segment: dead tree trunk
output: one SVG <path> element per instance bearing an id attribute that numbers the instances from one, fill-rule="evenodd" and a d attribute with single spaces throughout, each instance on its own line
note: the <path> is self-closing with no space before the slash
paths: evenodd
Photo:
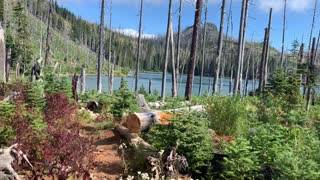
<path id="1" fill-rule="evenodd" d="M 84 64 L 82 65 L 81 78 L 81 94 L 84 95 L 85 94 L 85 90 L 86 78 L 86 65 Z"/>
<path id="2" fill-rule="evenodd" d="M 310 60 L 311 58 L 310 50 L 312 41 L 313 33 L 315 22 L 316 17 L 317 13 L 317 4 L 318 0 L 315 0 L 314 9 L 312 21 L 311 31 L 310 33 L 309 44 L 308 48 L 309 58 Z"/>
<path id="3" fill-rule="evenodd" d="M 284 59 L 284 47 L 285 39 L 286 23 L 286 14 L 287 4 L 287 0 L 284 0 L 284 10 L 283 21 L 283 25 L 282 40 L 282 45 L 281 54 L 281 58 L 280 63 L 281 61 L 281 67 L 283 67 Z"/>
<path id="4" fill-rule="evenodd" d="M 270 44 L 270 36 L 271 32 L 272 16 L 272 8 L 270 8 L 269 19 L 268 24 L 267 41 L 265 59 L 265 75 L 264 80 L 265 78 L 265 83 L 267 82 L 268 76 L 268 64 L 269 60 Z"/>
<path id="5" fill-rule="evenodd" d="M 140 3 L 141 3 L 140 6 L 140 17 L 139 28 L 138 45 L 137 53 L 136 66 L 135 79 L 136 77 L 135 82 L 135 91 L 137 94 L 138 90 L 138 84 L 139 74 L 140 58 L 141 41 L 142 31 L 142 27 L 143 11 L 143 0 L 141 0 Z"/>
<path id="6" fill-rule="evenodd" d="M 202 87 L 203 83 L 204 65 L 206 54 L 205 55 L 206 43 L 207 27 L 207 22 L 208 6 L 208 0 L 206 0 L 205 9 L 205 13 L 204 28 L 203 39 L 202 44 L 203 42 L 202 47 L 202 54 L 201 67 L 200 84 L 199 89 L 198 96 L 201 96 Z"/>
<path id="7" fill-rule="evenodd" d="M 177 80 L 175 66 L 176 66 L 175 62 L 174 45 L 174 38 L 172 26 L 172 21 L 170 24 L 170 38 L 171 50 L 171 54 L 172 70 L 172 97 L 176 97 L 177 95 Z"/>
<path id="8" fill-rule="evenodd" d="M 215 69 L 214 81 L 213 86 L 213 94 L 216 94 L 217 88 L 218 80 L 220 73 L 220 67 L 221 57 L 223 45 L 222 46 L 223 40 L 223 36 L 224 20 L 225 8 L 226 0 L 222 0 L 221 12 L 220 27 L 219 31 L 218 46 L 216 54 Z"/>
<path id="9" fill-rule="evenodd" d="M 265 57 L 267 46 L 266 48 L 267 44 L 267 40 L 268 32 L 267 28 L 265 28 L 265 33 L 263 46 L 261 59 L 260 66 L 260 71 L 259 75 L 260 73 L 259 82 L 259 93 L 262 94 L 264 92 L 265 82 L 264 83 L 265 79 Z"/>
<path id="10" fill-rule="evenodd" d="M 245 30 L 246 18 L 246 14 L 248 7 L 248 0 L 243 0 L 242 2 L 242 6 L 240 22 L 239 36 L 238 43 L 238 50 L 236 66 L 237 67 L 237 71 L 235 80 L 233 90 L 234 95 L 237 95 L 240 91 L 239 87 L 241 86 L 241 79 L 242 71 L 241 73 L 243 58 L 243 53 L 244 47 L 243 49 L 244 42 Z"/>
<path id="11" fill-rule="evenodd" d="M 50 0 L 49 3 L 49 12 L 47 26 L 47 31 L 46 44 L 45 61 L 46 62 L 44 62 L 46 66 L 49 65 L 49 59 L 51 38 L 51 24 L 52 18 L 53 4 L 53 0 Z"/>
<path id="12" fill-rule="evenodd" d="M 223 93 L 222 92 L 222 89 L 225 71 L 226 61 L 226 57 L 228 53 L 227 50 L 227 41 L 225 41 L 224 46 L 225 48 L 224 53 L 224 57 L 221 70 L 221 76 L 219 84 L 219 94 Z M 232 6 L 233 0 L 230 0 L 230 4 L 229 8 L 227 24 L 227 32 L 226 30 L 227 40 L 228 38 L 229 31 L 230 25 L 230 21 L 232 26 L 231 18 L 232 20 Z M 229 36 L 229 42 L 231 45 L 231 52 L 233 45 L 232 47 L 233 37 L 232 39 L 233 33 L 233 28 L 231 28 L 231 34 Z M 231 57 L 230 62 L 232 59 Z M 232 58 L 232 55 L 231 56 Z"/>
<path id="13" fill-rule="evenodd" d="M 180 0 L 179 9 L 178 27 L 177 48 L 176 65 L 176 74 L 177 84 L 179 84 L 179 80 L 180 72 L 179 74 L 180 66 L 180 54 L 181 38 L 181 27 L 182 11 L 182 0 Z"/>
<path id="14" fill-rule="evenodd" d="M 312 45 L 311 54 L 310 54 L 311 59 L 310 59 L 308 64 L 307 81 L 306 86 L 307 86 L 306 103 L 306 110 L 308 111 L 309 109 L 311 97 L 311 92 L 313 88 L 315 81 L 314 75 L 315 75 L 314 69 L 315 53 L 315 48 L 316 38 L 313 38 Z"/>
<path id="15" fill-rule="evenodd" d="M 102 62 L 104 59 L 104 37 L 105 33 L 104 30 L 104 26 L 105 4 L 105 0 L 102 0 L 101 8 L 100 25 L 100 43 L 99 48 L 98 65 L 98 72 L 97 85 L 97 89 L 98 93 L 101 93 L 102 89 Z"/>
<path id="16" fill-rule="evenodd" d="M 252 96 L 255 96 L 255 90 L 256 92 L 255 83 L 255 77 L 256 79 L 255 74 L 255 61 L 254 63 L 255 55 L 255 47 L 253 50 L 253 55 L 252 60 L 251 64 L 252 62 Z"/>
<path id="17" fill-rule="evenodd" d="M 260 69 L 259 89 L 259 92 L 262 94 L 264 92 L 265 84 L 267 80 L 268 75 L 267 74 L 268 63 L 269 51 L 270 34 L 271 28 L 272 12 L 272 8 L 270 8 L 269 19 L 268 26 L 269 27 L 265 29 L 265 35 L 263 47 L 261 62 Z"/>
<path id="18" fill-rule="evenodd" d="M 4 29 L 3 29 L 0 24 L 0 81 L 4 82 L 5 84 L 7 79 L 6 76 L 6 49 L 5 45 L 6 47 L 5 38 L 5 33 Z"/>
<path id="19" fill-rule="evenodd" d="M 190 59 L 188 67 L 188 73 L 186 85 L 185 96 L 186 100 L 190 100 L 192 95 L 192 91 L 194 76 L 195 65 L 197 56 L 198 38 L 199 31 L 200 27 L 201 18 L 202 6 L 202 0 L 197 0 L 195 13 L 195 17 L 193 29 L 192 42 L 190 55 Z"/>
<path id="20" fill-rule="evenodd" d="M 78 100 L 78 96 L 77 87 L 78 81 L 78 77 L 75 72 L 74 75 L 72 79 L 72 90 L 73 96 L 72 97 L 75 101 L 76 103 Z"/>
<path id="21" fill-rule="evenodd" d="M 169 0 L 168 18 L 167 31 L 166 37 L 165 54 L 165 58 L 164 62 L 162 78 L 162 82 L 161 97 L 164 102 L 165 98 L 166 82 L 167 71 L 168 59 L 169 54 L 168 53 L 169 49 L 170 33 L 170 26 L 172 18 L 171 16 L 172 6 L 172 0 Z"/>
<path id="22" fill-rule="evenodd" d="M 112 47 L 112 0 L 110 2 L 110 15 L 109 32 L 109 39 L 108 60 L 108 71 L 109 87 L 109 93 L 112 94 L 112 80 L 113 82 L 111 75 L 111 71 L 113 70 L 109 68 L 112 68 L 111 65 L 112 51 L 111 53 Z"/>

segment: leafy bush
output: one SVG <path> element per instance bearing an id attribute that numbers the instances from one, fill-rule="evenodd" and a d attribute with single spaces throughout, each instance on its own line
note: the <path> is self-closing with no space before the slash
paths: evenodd
<path id="1" fill-rule="evenodd" d="M 259 172 L 260 168 L 260 165 L 258 159 L 257 152 L 254 152 L 254 151 L 248 140 L 239 138 L 241 139 L 234 141 L 229 144 L 224 144 L 224 153 L 228 155 L 227 156 L 224 160 L 223 165 L 223 171 L 220 175 L 221 178 L 226 179 L 255 179 L 260 176 Z"/>
<path id="2" fill-rule="evenodd" d="M 135 96 L 134 96 L 133 92 L 131 92 L 128 88 L 127 83 L 122 77 L 121 82 L 120 89 L 115 91 L 113 96 L 111 109 L 110 111 L 117 120 L 120 120 L 124 112 L 125 113 L 129 113 L 137 111 L 139 107 L 138 107 Z"/>
<path id="3" fill-rule="evenodd" d="M 44 90 L 46 94 L 57 93 L 65 93 L 70 99 L 72 96 L 72 92 L 71 83 L 68 79 L 67 77 L 58 77 L 55 75 L 51 74 L 47 74 L 45 75 L 44 84 Z"/>
<path id="4" fill-rule="evenodd" d="M 209 127 L 215 130 L 218 134 L 225 135 L 230 135 L 243 134 L 249 130 L 249 124 L 252 123 L 248 117 L 249 111 L 246 110 L 246 104 L 238 97 L 211 97 L 207 99 L 206 109 L 208 113 Z"/>
<path id="5" fill-rule="evenodd" d="M 300 93 L 300 75 L 295 73 L 290 73 L 286 74 L 283 69 L 277 69 L 276 73 L 269 78 L 269 85 L 270 85 L 266 90 L 274 97 L 276 101 L 281 107 L 285 112 L 287 112 L 297 107 L 301 106 L 302 100 Z"/>
<path id="6" fill-rule="evenodd" d="M 224 171 L 221 175 L 228 178 L 243 177 L 252 177 L 251 179 L 259 178 L 262 174 L 265 178 L 280 179 L 320 179 L 320 174 L 318 170 L 320 167 L 319 138 L 310 130 L 297 126 L 291 127 L 287 127 L 280 125 L 261 124 L 255 128 L 252 128 L 246 139 L 239 138 L 230 144 L 225 144 L 223 151 L 227 156 L 224 163 Z M 241 163 L 246 165 L 241 167 Z"/>
<path id="7" fill-rule="evenodd" d="M 172 120 L 170 124 L 166 126 L 160 125 L 155 125 L 147 135 L 149 141 L 158 149 L 163 150 L 173 146 L 177 143 L 179 143 L 178 154 L 186 157 L 188 161 L 189 166 L 189 170 L 195 177 L 199 177 L 204 175 L 208 173 L 210 168 L 209 163 L 213 156 L 213 144 L 210 132 L 208 128 L 208 123 L 205 116 L 203 114 L 195 113 L 183 115 L 181 116 L 177 116 L 176 119 Z"/>
<path id="8" fill-rule="evenodd" d="M 26 103 L 27 103 L 29 107 L 39 109 L 41 110 L 45 106 L 44 89 L 43 84 L 40 82 L 36 82 L 29 85 L 30 86 L 27 91 L 26 99 Z"/>

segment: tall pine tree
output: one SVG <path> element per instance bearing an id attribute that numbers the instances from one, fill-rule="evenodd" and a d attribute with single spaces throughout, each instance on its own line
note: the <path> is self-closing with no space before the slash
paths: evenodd
<path id="1" fill-rule="evenodd" d="M 20 73 L 22 69 L 23 74 L 24 73 L 26 69 L 31 62 L 32 58 L 32 46 L 30 38 L 30 32 L 29 32 L 27 16 L 26 16 L 23 4 L 22 4 L 19 0 L 13 9 L 15 20 L 16 33 L 15 38 L 16 36 L 15 43 L 15 47 L 13 50 L 13 55 L 14 53 L 13 59 L 14 63 L 19 63 L 20 65 Z"/>

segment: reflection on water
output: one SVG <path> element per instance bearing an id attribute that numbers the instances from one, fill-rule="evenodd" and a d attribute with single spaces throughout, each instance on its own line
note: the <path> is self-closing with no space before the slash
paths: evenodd
<path id="1" fill-rule="evenodd" d="M 152 81 L 152 90 L 157 90 L 160 94 L 161 90 L 161 86 L 162 74 L 160 73 L 139 73 L 139 81 L 138 86 L 140 87 L 143 85 L 147 90 L 148 88 L 150 78 Z M 87 91 L 91 90 L 95 90 L 97 86 L 97 75 L 86 75 L 86 89 Z M 213 77 L 204 77 L 203 79 L 202 94 L 208 93 L 212 93 L 212 87 Z M 183 75 L 181 79 L 182 81 L 178 85 L 179 90 L 178 93 L 180 96 L 184 96 L 187 77 L 186 75 Z M 222 80 L 222 94 L 225 95 L 229 94 L 229 89 L 230 79 L 226 78 Z M 193 95 L 198 95 L 199 88 L 200 82 L 200 76 L 195 76 L 194 80 L 193 91 Z M 166 95 L 170 96 L 171 94 L 172 83 L 170 74 L 168 73 L 166 83 Z M 129 89 L 134 90 L 135 77 L 130 73 L 128 77 L 123 78 L 128 81 L 128 85 Z M 103 76 L 102 83 L 103 91 L 107 91 L 108 87 L 108 76 Z M 114 86 L 113 84 L 114 89 L 118 89 L 120 86 L 121 77 L 115 77 L 114 80 Z M 252 82 L 250 79 L 248 87 L 249 91 L 253 90 L 252 89 Z M 256 88 L 258 87 L 258 81 L 255 82 Z"/>

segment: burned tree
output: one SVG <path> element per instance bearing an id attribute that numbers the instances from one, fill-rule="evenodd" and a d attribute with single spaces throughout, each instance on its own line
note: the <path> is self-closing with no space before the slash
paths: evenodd
<path id="1" fill-rule="evenodd" d="M 202 0 L 197 0 L 195 14 L 195 18 L 193 28 L 192 42 L 191 46 L 190 59 L 188 67 L 188 73 L 186 85 L 185 96 L 186 100 L 190 100 L 192 95 L 192 91 L 194 76 L 195 64 L 197 56 L 198 38 L 198 33 L 199 35 L 201 17 L 202 5 Z"/>

